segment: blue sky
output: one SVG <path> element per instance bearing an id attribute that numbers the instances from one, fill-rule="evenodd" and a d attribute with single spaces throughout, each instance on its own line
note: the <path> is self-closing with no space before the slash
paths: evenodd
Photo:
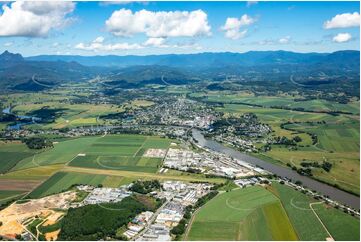
<path id="1" fill-rule="evenodd" d="M 26 3 L 4 3 L 5 7 L 0 13 L 0 50 L 7 49 L 12 52 L 18 52 L 26 56 L 45 54 L 64 54 L 97 55 L 111 54 L 122 55 L 133 54 L 140 55 L 174 53 L 219 52 L 229 51 L 234 52 L 244 52 L 252 50 L 286 50 L 298 52 L 330 52 L 347 49 L 359 49 L 360 43 L 359 25 L 360 21 L 359 12 L 360 7 L 359 2 L 176 2 L 132 2 L 124 3 L 90 2 L 36 3 L 28 2 Z"/>

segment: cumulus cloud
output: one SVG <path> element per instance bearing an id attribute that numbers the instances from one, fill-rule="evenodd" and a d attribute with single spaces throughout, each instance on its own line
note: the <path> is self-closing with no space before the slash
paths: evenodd
<path id="1" fill-rule="evenodd" d="M 241 27 L 248 26 L 256 22 L 256 19 L 251 17 L 246 14 L 245 14 L 239 18 L 230 18 L 230 17 L 226 19 L 226 23 L 220 28 L 225 32 L 225 37 L 232 39 L 237 39 L 242 38 L 246 35 L 247 31 L 247 29 L 241 31 Z"/>
<path id="2" fill-rule="evenodd" d="M 326 21 L 324 24 L 324 28 L 327 29 L 341 28 L 356 27 L 360 26 L 360 14 L 357 12 L 353 12 L 355 13 L 347 13 L 339 14 L 335 16 L 330 20 Z"/>
<path id="3" fill-rule="evenodd" d="M 75 4 L 71 2 L 44 1 L 38 2 L 28 2 L 18 1 L 10 4 L 11 5 L 4 4 L 2 7 L 2 14 L 0 14 L 0 36 L 12 36 L 35 37 L 46 37 L 51 30 L 61 28 L 70 23 L 72 19 L 67 16 L 75 10 Z"/>
<path id="4" fill-rule="evenodd" d="M 291 38 L 290 36 L 286 36 L 282 38 L 280 38 L 278 42 L 281 44 L 288 44 L 290 42 Z"/>
<path id="5" fill-rule="evenodd" d="M 352 37 L 351 34 L 347 33 L 341 33 L 337 34 L 337 35 L 333 37 L 333 41 L 339 43 L 347 42 L 351 40 Z"/>
<path id="6" fill-rule="evenodd" d="M 125 9 L 121 9 L 113 12 L 109 19 L 106 20 L 106 29 L 114 35 L 117 36 L 124 36 L 128 37 L 138 33 L 143 33 L 150 37 L 154 38 L 177 37 L 191 37 L 211 34 L 210 30 L 211 28 L 208 23 L 207 14 L 201 10 L 190 11 L 172 11 L 166 12 L 164 11 L 154 12 L 146 10 L 141 10 L 133 13 L 131 10 Z"/>
<path id="7" fill-rule="evenodd" d="M 151 46 L 160 47 L 165 46 L 163 47 L 167 46 L 165 44 L 166 39 L 164 38 L 150 38 L 144 42 L 144 45 L 147 46 Z"/>
<path id="8" fill-rule="evenodd" d="M 140 49 L 144 47 L 140 45 L 135 43 L 134 44 L 124 43 L 104 44 L 104 37 L 100 36 L 101 37 L 98 37 L 90 43 L 88 44 L 82 43 L 76 44 L 75 49 L 98 52 L 99 51 L 108 51 L 125 50 L 129 50 Z"/>

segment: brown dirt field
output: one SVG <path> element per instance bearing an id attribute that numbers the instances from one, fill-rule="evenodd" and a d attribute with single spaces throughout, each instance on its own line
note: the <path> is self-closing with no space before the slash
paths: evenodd
<path id="1" fill-rule="evenodd" d="M 57 240 L 57 238 L 60 232 L 60 229 L 52 232 L 50 232 L 45 234 L 45 237 L 47 241 L 53 240 L 53 241 Z"/>
<path id="2" fill-rule="evenodd" d="M 42 226 L 46 226 L 54 224 L 65 214 L 61 212 L 56 212 L 52 213 L 49 217 L 48 216 L 46 222 L 42 224 Z"/>
<path id="3" fill-rule="evenodd" d="M 5 223 L 0 227 L 1 233 L 2 234 L 8 237 L 15 237 L 17 233 L 18 234 L 21 234 L 23 232 L 23 228 L 21 224 L 14 220 L 12 221 L 7 222 L 9 223 Z"/>
<path id="4" fill-rule="evenodd" d="M 38 186 L 41 182 L 42 181 L 32 180 L 28 180 L 24 181 L 12 179 L 0 179 L 0 190 L 12 190 L 25 191 L 29 191 L 33 189 L 34 187 Z"/>
<path id="5" fill-rule="evenodd" d="M 20 223 L 23 223 L 30 218 L 37 216 L 44 218 L 49 216 L 51 218 L 51 214 L 58 213 L 51 210 L 57 208 L 67 209 L 69 204 L 69 200 L 71 201 L 76 198 L 76 192 L 64 192 L 64 193 L 53 195 L 39 199 L 35 199 L 25 203 L 19 204 L 14 203 L 4 209 L 0 211 L 0 221 L 3 222 L 3 226 L 0 227 L 0 235 L 13 234 L 19 234 L 24 231 Z"/>

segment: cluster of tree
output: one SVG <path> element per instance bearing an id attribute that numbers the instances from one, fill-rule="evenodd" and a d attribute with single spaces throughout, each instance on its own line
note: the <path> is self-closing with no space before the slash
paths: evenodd
<path id="1" fill-rule="evenodd" d="M 289 163 L 287 163 L 287 166 L 292 167 L 292 170 L 294 170 L 301 175 L 308 176 L 313 176 L 312 172 L 312 168 L 321 168 L 328 172 L 331 170 L 332 166 L 332 164 L 326 161 L 325 161 L 321 164 L 320 164 L 317 162 L 302 162 L 299 164 L 303 167 L 297 168 L 297 167 L 293 165 L 293 166 Z"/>
<path id="2" fill-rule="evenodd" d="M 27 148 L 34 149 L 42 149 L 48 147 L 53 147 L 53 143 L 49 140 L 41 137 L 32 137 L 24 140 L 22 141 L 29 147 Z"/>
<path id="3" fill-rule="evenodd" d="M 207 202 L 213 198 L 218 194 L 218 191 L 215 191 L 213 190 L 211 191 L 207 194 L 197 200 L 196 205 L 195 203 L 194 208 L 198 208 L 202 206 Z"/>
<path id="4" fill-rule="evenodd" d="M 178 225 L 172 228 L 171 233 L 172 234 L 176 236 L 175 239 L 176 240 L 180 240 L 182 235 L 183 235 L 186 229 L 186 225 L 187 225 L 192 215 L 193 210 L 194 212 L 194 207 L 191 205 L 190 205 L 185 208 L 185 212 L 183 218 L 184 219 L 181 219 Z"/>
<path id="5" fill-rule="evenodd" d="M 321 164 L 319 164 L 319 163 L 315 161 L 316 162 L 302 162 L 299 164 L 303 167 L 308 167 L 321 168 L 328 172 L 330 171 L 332 167 L 332 163 L 325 161 Z"/>
<path id="6" fill-rule="evenodd" d="M 0 113 L 0 122 L 11 122 L 16 121 L 16 117 L 15 115 L 9 114 Z"/>
<path id="7" fill-rule="evenodd" d="M 70 208 L 65 216 L 61 221 L 61 231 L 58 238 L 60 240 L 106 240 L 107 238 L 124 239 L 123 237 L 120 238 L 116 237 L 116 230 L 120 227 L 125 225 L 138 214 L 149 209 L 148 207 L 133 197 L 126 197 L 121 202 L 109 204 L 103 204 L 103 206 L 93 205 L 88 205 L 77 208 Z M 104 207 L 108 207 L 110 209 L 104 209 Z"/>
<path id="8" fill-rule="evenodd" d="M 276 138 L 275 136 L 274 143 L 276 144 L 292 146 L 298 145 L 296 144 L 302 141 L 301 137 L 297 136 L 296 136 L 291 139 L 288 138 L 284 136 L 280 137 L 281 136 L 277 136 Z"/>
<path id="9" fill-rule="evenodd" d="M 143 194 L 146 194 L 152 191 L 157 190 L 161 188 L 161 185 L 159 181 L 157 180 L 146 181 L 148 180 L 143 181 L 141 180 L 136 180 L 138 181 L 134 182 L 130 189 L 131 191 Z"/>
<path id="10" fill-rule="evenodd" d="M 192 173 L 200 174 L 201 172 L 201 170 L 196 168 L 189 167 L 187 170 L 187 172 Z"/>

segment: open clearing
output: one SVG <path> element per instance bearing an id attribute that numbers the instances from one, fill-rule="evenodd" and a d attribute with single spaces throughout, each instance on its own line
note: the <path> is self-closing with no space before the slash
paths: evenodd
<path id="1" fill-rule="evenodd" d="M 277 197 L 262 187 L 255 186 L 222 193 L 217 196 L 202 207 L 196 215 L 188 236 L 185 240 L 298 240 L 297 236 L 290 222 Z"/>

